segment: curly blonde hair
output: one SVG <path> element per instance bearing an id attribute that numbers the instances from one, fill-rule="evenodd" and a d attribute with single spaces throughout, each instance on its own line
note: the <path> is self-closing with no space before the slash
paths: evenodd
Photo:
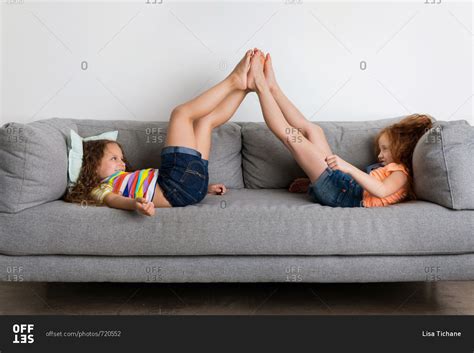
<path id="1" fill-rule="evenodd" d="M 97 174 L 97 170 L 105 153 L 106 145 L 113 143 L 119 146 L 123 154 L 123 149 L 119 142 L 108 140 L 95 140 L 93 141 L 89 141 L 83 142 L 83 161 L 80 173 L 77 182 L 72 185 L 66 192 L 64 197 L 64 201 L 75 203 L 97 204 L 94 199 L 91 198 L 90 194 L 93 189 L 100 184 L 101 180 L 100 176 Z M 125 161 L 126 171 L 130 171 L 132 169 L 129 163 L 124 156 L 123 160 Z"/>
<path id="2" fill-rule="evenodd" d="M 416 199 L 413 189 L 413 169 L 412 162 L 413 152 L 418 141 L 433 125 L 433 119 L 431 116 L 424 114 L 413 114 L 406 117 L 397 123 L 384 128 L 378 133 L 374 141 L 374 147 L 376 155 L 380 154 L 379 141 L 380 137 L 386 133 L 390 143 L 390 149 L 394 162 L 402 164 L 409 170 L 409 180 L 408 195 L 407 199 Z"/>

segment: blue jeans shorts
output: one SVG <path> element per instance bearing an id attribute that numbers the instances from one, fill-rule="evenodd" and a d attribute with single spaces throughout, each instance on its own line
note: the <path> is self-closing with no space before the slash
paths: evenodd
<path id="1" fill-rule="evenodd" d="M 203 200 L 207 193 L 209 180 L 208 169 L 208 160 L 202 159 L 199 151 L 187 147 L 173 146 L 167 146 L 162 149 L 161 156 L 161 164 L 157 181 L 165 197 L 173 207 L 181 207 L 197 203 Z"/>
<path id="2" fill-rule="evenodd" d="M 314 202 L 333 207 L 363 207 L 363 189 L 350 175 L 340 171 L 341 170 L 333 170 L 328 167 L 314 183 L 309 186 L 308 193 L 313 201 Z"/>

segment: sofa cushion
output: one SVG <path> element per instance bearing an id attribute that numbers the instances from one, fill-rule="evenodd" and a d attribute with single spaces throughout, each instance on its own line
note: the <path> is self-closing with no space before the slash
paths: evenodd
<path id="1" fill-rule="evenodd" d="M 414 190 L 419 199 L 430 201 L 452 209 L 474 209 L 474 127 L 464 120 L 448 122 L 439 121 L 420 139 L 415 148 L 413 156 Z"/>
<path id="2" fill-rule="evenodd" d="M 263 188 L 287 188 L 294 178 L 305 177 L 305 173 L 298 165 L 282 142 L 277 139 L 264 123 L 239 123 L 242 128 L 242 150 L 243 172 L 245 187 L 254 189 Z M 402 119 L 403 117 L 394 118 L 371 121 L 349 122 L 316 122 L 324 131 L 332 152 L 362 170 L 378 160 L 374 153 L 373 145 L 374 139 L 379 130 Z"/>
<path id="3" fill-rule="evenodd" d="M 79 135 L 85 137 L 95 135 L 112 130 L 119 130 L 117 141 L 123 146 L 125 156 L 134 169 L 159 168 L 161 161 L 160 153 L 164 145 L 167 131 L 168 122 L 125 121 L 121 120 L 73 120 L 77 126 Z M 244 188 L 241 163 L 241 139 L 240 126 L 234 123 L 227 123 L 213 130 L 211 152 L 209 158 L 209 169 L 210 183 L 223 183 L 229 188 Z"/>
<path id="4" fill-rule="evenodd" d="M 71 128 L 76 128 L 69 120 L 54 118 L 27 124 L 15 123 L 6 123 L 0 130 L 0 212 L 16 213 L 25 209 L 58 199 L 65 193 L 67 185 L 67 171 L 68 167 L 67 156 L 66 138 Z"/>
<path id="5" fill-rule="evenodd" d="M 14 214 L 0 214 L 0 253 L 26 255 L 54 254 L 120 256 L 177 255 L 398 255 L 457 254 L 474 253 L 474 210 L 454 211 L 434 203 L 416 200 L 379 208 L 334 208 L 312 203 L 307 194 L 293 194 L 281 189 L 266 190 L 232 189 L 222 196 L 208 195 L 201 203 L 183 208 L 171 208 L 157 209 L 155 217 L 147 217 L 134 212 L 103 207 L 81 205 L 55 201 Z"/>

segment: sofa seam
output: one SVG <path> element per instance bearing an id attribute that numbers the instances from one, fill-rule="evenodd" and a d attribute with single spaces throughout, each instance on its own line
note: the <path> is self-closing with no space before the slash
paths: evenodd
<path id="1" fill-rule="evenodd" d="M 446 171 L 446 176 L 449 190 L 449 194 L 451 199 L 452 208 L 455 209 L 455 203 L 451 186 L 450 178 L 447 164 L 445 151 L 444 140 L 445 142 L 444 137 L 443 130 L 441 127 L 440 131 L 441 137 L 441 145 L 443 158 Z"/>
<path id="2" fill-rule="evenodd" d="M 14 211 L 15 212 L 19 212 L 20 199 L 24 198 L 22 193 L 25 180 L 26 161 L 29 154 L 27 152 L 28 147 L 29 143 L 29 139 L 26 135 L 25 137 L 25 145 L 23 149 L 23 165 L 22 176 L 22 180 L 19 191 L 19 196 L 17 199 L 16 207 Z"/>
<path id="3" fill-rule="evenodd" d="M 238 124 L 237 125 L 239 126 L 240 134 L 240 148 L 239 152 L 240 156 L 240 161 L 241 177 L 243 188 L 246 188 L 247 185 L 246 185 L 244 173 L 244 160 L 243 156 L 244 140 L 244 134 L 243 132 L 244 128 L 242 125 Z"/>
<path id="4" fill-rule="evenodd" d="M 0 256 L 85 256 L 108 257 L 191 257 L 232 257 L 236 256 L 241 257 L 316 257 L 342 256 L 347 257 L 372 256 L 408 256 L 412 257 L 421 256 L 446 256 L 469 255 L 474 255 L 474 250 L 456 250 L 452 252 L 443 251 L 439 252 L 425 251 L 413 251 L 401 253 L 393 253 L 363 252 L 350 254 L 344 253 L 335 254 L 333 253 L 309 254 L 277 254 L 273 253 L 269 254 L 262 253 L 248 254 L 233 254 L 229 253 L 219 254 L 156 254 L 149 255 L 137 254 L 118 254 L 90 254 L 56 253 L 41 253 L 33 254 L 29 252 L 10 252 L 3 250 L 0 251 Z"/>

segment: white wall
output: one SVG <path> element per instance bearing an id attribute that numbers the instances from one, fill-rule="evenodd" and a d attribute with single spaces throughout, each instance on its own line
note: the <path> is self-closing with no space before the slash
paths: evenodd
<path id="1" fill-rule="evenodd" d="M 310 120 L 371 120 L 417 112 L 428 113 L 441 120 L 468 119 L 473 124 L 473 54 L 472 1 L 456 2 L 444 0 L 439 4 L 425 4 L 425 0 L 402 2 L 315 2 L 295 0 L 272 2 L 255 1 L 239 2 L 216 1 L 210 2 L 182 2 L 163 0 L 163 4 L 146 4 L 146 0 L 122 2 L 49 2 L 8 0 L 2 0 L 1 83 L 1 121 L 27 122 L 52 117 L 99 119 L 156 120 L 167 121 L 173 107 L 189 99 L 224 78 L 247 49 L 255 46 L 271 52 L 280 86 Z M 263 121 L 256 94 L 247 97 L 233 119 L 237 121 Z M 87 62 L 87 70 L 80 69 L 83 61 Z M 366 62 L 366 69 L 361 71 L 361 61 Z"/>

